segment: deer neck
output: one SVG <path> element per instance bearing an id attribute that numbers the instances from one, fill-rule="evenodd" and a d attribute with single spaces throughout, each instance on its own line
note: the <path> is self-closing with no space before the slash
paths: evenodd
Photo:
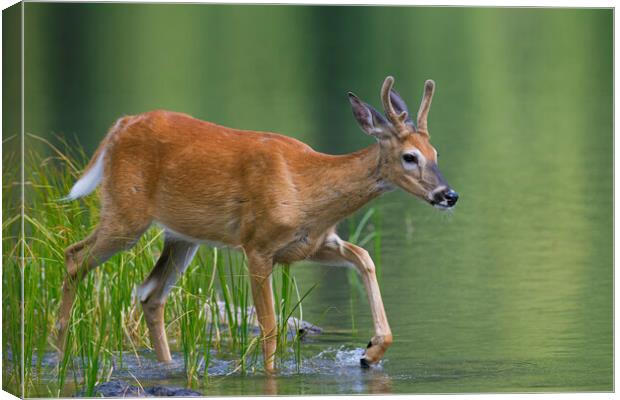
<path id="1" fill-rule="evenodd" d="M 325 221 L 333 224 L 347 217 L 374 199 L 392 188 L 392 186 L 382 178 L 380 168 L 380 146 L 376 144 L 350 154 L 333 157 L 321 167 L 320 184 L 322 188 L 321 193 L 322 201 L 318 202 L 320 209 L 315 210 L 322 214 Z"/>

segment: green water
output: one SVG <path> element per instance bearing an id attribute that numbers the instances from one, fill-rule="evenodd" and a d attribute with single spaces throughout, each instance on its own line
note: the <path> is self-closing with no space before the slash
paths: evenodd
<path id="1" fill-rule="evenodd" d="M 224 376 L 203 392 L 215 395 L 256 394 L 612 391 L 613 336 L 612 171 L 612 10 L 415 8 L 391 7 L 326 7 L 78 4 L 64 5 L 26 4 L 26 131 L 39 134 L 75 136 L 91 151 L 117 117 L 157 108 L 173 109 L 232 127 L 280 132 L 301 139 L 320 151 L 340 153 L 356 150 L 373 142 L 356 127 L 345 93 L 350 90 L 379 107 L 379 86 L 387 74 L 396 76 L 396 88 L 415 112 L 427 77 L 438 82 L 429 122 L 433 142 L 440 154 L 440 169 L 461 197 L 454 213 L 442 213 L 401 192 L 388 193 L 377 201 L 382 216 L 381 289 L 395 341 L 381 366 L 365 372 L 357 366 L 356 348 L 363 348 L 372 334 L 372 322 L 364 295 L 351 290 L 345 269 L 301 264 L 294 270 L 304 289 L 319 283 L 304 305 L 304 318 L 320 324 L 327 333 L 303 347 L 308 363 L 300 374 L 289 372 L 267 382 L 262 376 Z"/>

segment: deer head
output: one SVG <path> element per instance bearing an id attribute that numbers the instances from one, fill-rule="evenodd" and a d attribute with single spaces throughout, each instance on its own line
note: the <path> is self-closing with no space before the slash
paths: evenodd
<path id="1" fill-rule="evenodd" d="M 390 183 L 397 186 L 439 208 L 444 209 L 452 208 L 458 200 L 458 194 L 452 190 L 443 177 L 438 167 L 436 149 L 429 143 L 430 136 L 428 130 L 427 119 L 435 87 L 434 81 L 427 79 L 422 101 L 417 116 L 417 124 L 412 121 L 407 106 L 399 94 L 393 89 L 394 77 L 388 76 L 384 81 L 381 91 L 381 98 L 385 113 L 385 116 L 350 92 L 349 97 L 355 117 L 363 130 L 377 139 L 380 147 L 380 158 L 378 167 L 381 178 Z"/>

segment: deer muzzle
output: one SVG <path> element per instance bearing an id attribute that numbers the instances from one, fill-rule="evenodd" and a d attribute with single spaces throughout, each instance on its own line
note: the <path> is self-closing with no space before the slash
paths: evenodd
<path id="1" fill-rule="evenodd" d="M 440 186 L 431 192 L 429 197 L 429 201 L 433 206 L 444 209 L 448 209 L 454 207 L 458 200 L 459 196 L 457 192 L 446 186 Z"/>

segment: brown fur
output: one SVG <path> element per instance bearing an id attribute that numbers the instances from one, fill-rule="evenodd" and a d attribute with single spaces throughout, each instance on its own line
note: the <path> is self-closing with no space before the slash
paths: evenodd
<path id="1" fill-rule="evenodd" d="M 121 118 L 110 131 L 95 154 L 94 159 L 105 150 L 103 179 L 101 183 L 101 222 L 90 237 L 66 250 L 68 275 L 65 283 L 59 323 L 60 340 L 63 341 L 77 283 L 86 272 L 117 252 L 130 247 L 154 221 L 183 236 L 166 238 L 165 251 L 153 272 L 142 285 L 144 310 L 158 358 L 164 362 L 170 359 L 164 328 L 163 309 L 169 287 L 183 270 L 195 250 L 195 242 L 217 242 L 242 249 L 247 255 L 255 304 L 262 329 L 266 371 L 273 370 L 273 356 L 275 349 L 275 321 L 269 275 L 274 264 L 313 259 L 328 263 L 353 265 L 360 271 L 368 293 L 376 331 L 363 363 L 376 363 L 393 340 L 383 308 L 372 261 L 365 250 L 341 240 L 334 232 L 337 223 L 395 185 L 422 197 L 437 185 L 438 178 L 428 179 L 405 171 L 400 160 L 403 149 L 417 148 L 430 163 L 436 163 L 436 154 L 428 140 L 428 134 L 419 134 L 401 124 L 398 132 L 387 133 L 375 144 L 351 154 L 337 156 L 318 153 L 300 141 L 272 133 L 236 130 L 196 119 L 184 114 L 165 111 L 154 111 L 139 115 Z M 384 123 L 381 128 L 386 132 L 392 128 Z"/>

